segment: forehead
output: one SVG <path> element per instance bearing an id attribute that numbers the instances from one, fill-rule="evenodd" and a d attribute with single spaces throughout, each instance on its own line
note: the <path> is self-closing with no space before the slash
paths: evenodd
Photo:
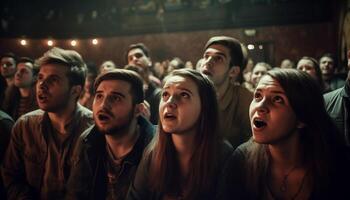
<path id="1" fill-rule="evenodd" d="M 313 62 L 307 59 L 303 59 L 298 62 L 298 67 L 303 65 L 314 66 Z"/>
<path id="2" fill-rule="evenodd" d="M 186 89 L 196 90 L 197 87 L 194 81 L 191 79 L 187 77 L 176 75 L 174 76 L 172 76 L 166 79 L 165 83 L 163 88 L 172 87 L 180 87 Z"/>
<path id="3" fill-rule="evenodd" d="M 69 67 L 65 65 L 61 64 L 44 64 L 40 66 L 39 74 L 51 75 L 66 76 L 67 73 L 69 69 Z"/>
<path id="4" fill-rule="evenodd" d="M 33 68 L 33 64 L 29 62 L 22 62 L 17 64 L 17 68 L 28 68 L 32 70 Z"/>
<path id="5" fill-rule="evenodd" d="M 320 61 L 321 62 L 325 61 L 329 61 L 333 62 L 333 59 L 331 57 L 325 56 L 321 58 Z"/>
<path id="6" fill-rule="evenodd" d="M 96 90 L 96 91 L 107 92 L 118 92 L 126 94 L 127 93 L 130 91 L 131 86 L 129 82 L 122 80 L 103 80 L 98 86 Z"/>
<path id="7" fill-rule="evenodd" d="M 273 89 L 274 90 L 283 91 L 284 93 L 284 89 L 281 86 L 279 82 L 270 76 L 268 75 L 266 75 L 262 77 L 257 87 L 257 88 L 261 89 L 265 89 L 269 90 Z"/>
<path id="8" fill-rule="evenodd" d="M 267 71 L 267 68 L 263 65 L 258 65 L 254 67 L 253 71 Z"/>
<path id="9" fill-rule="evenodd" d="M 226 56 L 227 57 L 231 56 L 230 55 L 230 52 L 228 48 L 226 46 L 219 44 L 214 44 L 210 45 L 205 51 L 205 54 L 222 54 Z"/>
<path id="10" fill-rule="evenodd" d="M 132 55 L 139 54 L 145 55 L 143 51 L 141 50 L 143 49 L 137 48 L 133 48 L 135 49 L 131 49 L 128 53 L 128 56 Z"/>
<path id="11" fill-rule="evenodd" d="M 14 58 L 10 57 L 3 57 L 2 59 L 1 57 L 1 62 L 4 63 L 5 62 L 9 62 L 14 63 Z"/>

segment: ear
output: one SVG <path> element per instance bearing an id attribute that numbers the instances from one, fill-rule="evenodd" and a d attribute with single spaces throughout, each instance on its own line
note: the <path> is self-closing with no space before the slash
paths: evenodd
<path id="1" fill-rule="evenodd" d="M 146 118 L 146 119 L 150 119 L 150 114 L 151 116 L 150 110 L 150 106 L 148 102 L 146 101 L 142 102 L 144 103 L 136 104 L 136 106 L 135 104 L 134 115 L 138 117 L 138 116 L 142 116 Z"/>
<path id="2" fill-rule="evenodd" d="M 229 76 L 231 80 L 235 81 L 239 75 L 240 71 L 240 67 L 238 66 L 232 66 L 229 70 Z"/>
<path id="3" fill-rule="evenodd" d="M 72 92 L 70 92 L 73 97 L 79 97 L 80 96 L 83 89 L 84 88 L 80 85 L 74 85 L 73 87 L 72 85 L 71 91 Z"/>

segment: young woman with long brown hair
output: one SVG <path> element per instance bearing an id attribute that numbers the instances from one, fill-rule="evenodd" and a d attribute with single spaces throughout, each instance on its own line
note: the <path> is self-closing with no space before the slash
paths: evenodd
<path id="1" fill-rule="evenodd" d="M 218 108 L 215 90 L 211 81 L 197 71 L 188 69 L 180 69 L 172 72 L 165 78 L 159 110 L 159 117 L 160 119 L 158 132 L 153 141 L 145 152 L 144 158 L 141 162 L 138 168 L 135 179 L 129 191 L 128 199 L 213 199 L 216 194 L 217 179 L 222 170 L 224 163 L 233 150 L 228 143 L 223 142 L 218 131 Z"/>
<path id="2" fill-rule="evenodd" d="M 268 72 L 260 81 L 255 91 L 253 100 L 251 103 L 249 111 L 253 135 L 251 140 L 237 148 L 225 168 L 226 175 L 221 183 L 223 190 L 220 199 L 267 199 L 271 200 L 278 199 L 294 200 L 305 199 L 349 199 L 349 194 L 346 183 L 350 180 L 349 172 L 349 153 L 339 136 L 338 132 L 324 108 L 324 102 L 320 88 L 315 80 L 305 72 L 292 69 L 276 69 Z"/>

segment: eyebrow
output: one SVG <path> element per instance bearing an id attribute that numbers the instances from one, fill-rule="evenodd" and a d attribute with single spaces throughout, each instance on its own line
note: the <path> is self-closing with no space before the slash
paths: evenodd
<path id="1" fill-rule="evenodd" d="M 278 94 L 284 94 L 285 96 L 286 93 L 280 90 L 270 90 L 271 93 Z M 256 89 L 256 91 L 260 92 L 264 90 L 261 89 Z"/>
<path id="2" fill-rule="evenodd" d="M 124 94 L 119 92 L 113 92 L 115 91 L 111 92 L 111 94 L 123 97 L 124 99 L 125 97 L 125 95 Z M 97 94 L 103 93 L 103 90 L 97 90 L 96 93 Z"/>
<path id="3" fill-rule="evenodd" d="M 177 87 L 178 90 L 186 91 L 192 95 L 193 95 L 193 92 L 190 90 L 186 88 L 182 87 Z M 166 87 L 162 88 L 164 89 L 168 89 L 170 87 L 168 86 Z"/>
<path id="4" fill-rule="evenodd" d="M 215 52 L 212 54 L 216 55 L 220 55 L 226 58 L 228 57 L 223 53 L 221 52 Z M 205 52 L 204 55 L 207 55 L 208 53 L 209 52 Z"/>

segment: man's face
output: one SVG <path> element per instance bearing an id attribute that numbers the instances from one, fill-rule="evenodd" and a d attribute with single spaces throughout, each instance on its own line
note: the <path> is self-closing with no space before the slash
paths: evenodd
<path id="1" fill-rule="evenodd" d="M 120 80 L 103 80 L 97 88 L 92 108 L 93 110 L 93 114 L 96 126 L 101 133 L 109 135 L 115 135 L 129 128 L 131 123 L 138 115 L 135 111 L 136 107 L 133 104 L 132 96 L 130 92 L 131 86 L 128 82 Z"/>
<path id="2" fill-rule="evenodd" d="M 40 68 L 38 75 L 38 79 L 36 85 L 36 90 L 37 102 L 40 109 L 50 112 L 58 112 L 63 110 L 67 108 L 68 104 L 72 101 L 76 101 L 76 98 L 72 96 L 72 88 L 69 83 L 67 75 L 69 69 L 67 66 L 59 64 L 43 64 Z"/>
<path id="3" fill-rule="evenodd" d="M 150 58 L 146 56 L 142 50 L 138 48 L 134 48 L 136 49 L 131 49 L 128 53 L 127 60 L 128 58 L 128 65 L 132 65 L 141 67 L 145 68 L 150 67 L 152 63 L 151 62 Z"/>
<path id="4" fill-rule="evenodd" d="M 15 74 L 15 80 L 14 84 L 19 88 L 26 88 L 31 87 L 34 81 L 33 68 L 33 64 L 29 62 L 22 62 L 17 64 L 17 70 Z"/>
<path id="5" fill-rule="evenodd" d="M 217 87 L 223 84 L 229 78 L 230 70 L 233 68 L 230 68 L 230 60 L 231 62 L 230 52 L 228 48 L 222 45 L 218 44 L 213 44 L 206 49 L 203 56 L 203 62 L 202 60 L 201 65 L 199 68 L 200 72 L 208 76 L 208 78 L 212 80 L 215 85 Z"/>
<path id="6" fill-rule="evenodd" d="M 3 57 L 1 60 L 1 75 L 5 78 L 10 78 L 14 76 L 16 72 L 16 68 L 15 61 L 12 57 Z"/>
<path id="7" fill-rule="evenodd" d="M 325 56 L 320 59 L 320 67 L 322 74 L 322 75 L 329 76 L 333 75 L 334 71 L 334 62 L 332 58 L 328 57 Z"/>

